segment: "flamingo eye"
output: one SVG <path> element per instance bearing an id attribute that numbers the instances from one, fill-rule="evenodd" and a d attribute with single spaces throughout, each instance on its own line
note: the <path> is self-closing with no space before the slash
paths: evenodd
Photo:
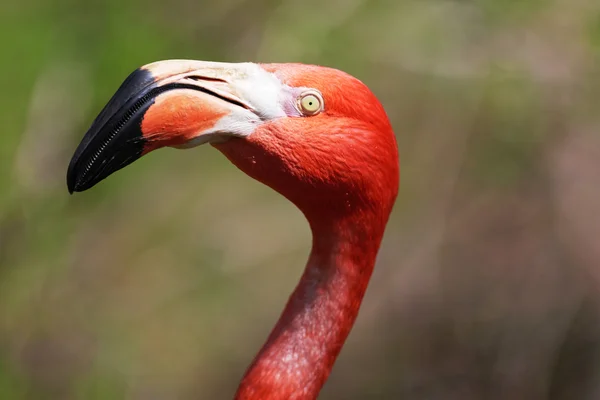
<path id="1" fill-rule="evenodd" d="M 311 116 L 315 115 L 319 113 L 323 110 L 323 100 L 319 92 L 313 91 L 309 91 L 311 92 L 306 92 L 301 95 L 298 100 L 298 105 L 300 110 L 303 114 L 307 116 Z"/>

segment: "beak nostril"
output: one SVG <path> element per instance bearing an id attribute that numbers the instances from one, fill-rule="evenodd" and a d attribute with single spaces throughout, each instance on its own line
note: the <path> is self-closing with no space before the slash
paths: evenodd
<path id="1" fill-rule="evenodd" d="M 194 75 L 190 75 L 185 78 L 187 78 L 195 81 L 199 81 L 218 82 L 227 83 L 227 81 L 223 79 L 211 77 L 202 76 Z"/>

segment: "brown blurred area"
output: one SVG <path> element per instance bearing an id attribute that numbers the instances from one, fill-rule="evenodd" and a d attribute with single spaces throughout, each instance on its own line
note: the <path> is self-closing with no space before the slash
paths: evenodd
<path id="1" fill-rule="evenodd" d="M 3 129 L 0 144 L 0 399 L 231 399 L 243 372 L 265 339 L 301 273 L 311 244 L 308 227 L 300 213 L 282 198 L 244 175 L 211 147 L 154 152 L 88 192 L 69 197 L 65 181 L 67 163 L 88 126 L 129 72 L 141 65 L 161 59 L 186 58 L 221 61 L 300 62 L 333 66 L 359 77 L 380 97 L 394 126 L 401 155 L 401 190 L 358 321 L 321 395 L 321 399 L 553 399 L 600 399 L 600 85 L 600 3 L 593 0 L 337 0 L 332 2 L 276 0 L 86 2 L 29 0 L 2 4 L 0 45 L 2 49 L 0 111 Z"/>

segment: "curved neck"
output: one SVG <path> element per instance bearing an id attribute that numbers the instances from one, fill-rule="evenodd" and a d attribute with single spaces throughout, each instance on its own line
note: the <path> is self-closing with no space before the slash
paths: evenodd
<path id="1" fill-rule="evenodd" d="M 355 321 L 372 272 L 388 215 L 383 216 L 362 214 L 325 224 L 310 223 L 313 233 L 313 246 L 306 268 L 300 281 L 290 298 L 280 318 L 265 344 L 248 369 L 239 387 L 235 398 L 240 400 L 267 399 L 315 399 L 326 380 L 341 349 Z"/>

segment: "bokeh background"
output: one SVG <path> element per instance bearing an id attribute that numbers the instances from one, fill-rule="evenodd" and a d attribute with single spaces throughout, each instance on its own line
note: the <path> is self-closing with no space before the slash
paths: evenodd
<path id="1" fill-rule="evenodd" d="M 184 151 L 169 149 L 150 154 L 86 193 L 69 196 L 64 178 L 70 157 L 90 123 L 124 79 L 136 67 L 159 59 L 184 58 L 224 61 L 301 62 L 333 66 L 359 77 L 379 96 L 393 122 L 401 154 L 401 190 L 358 321 L 320 397 L 324 399 L 599 399 L 600 391 L 600 2 L 593 0 L 297 0 L 143 1 L 5 0 L 0 7 L 0 121 L 0 399 L 231 399 L 240 377 L 269 332 L 302 271 L 311 240 L 302 215 L 283 198 L 245 176 L 210 146 Z"/>

